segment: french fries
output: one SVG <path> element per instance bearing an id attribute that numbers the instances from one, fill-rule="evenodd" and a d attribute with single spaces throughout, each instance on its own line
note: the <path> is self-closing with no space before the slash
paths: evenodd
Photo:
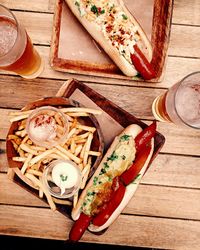
<path id="1" fill-rule="evenodd" d="M 18 122 L 18 130 L 13 134 L 8 136 L 8 138 L 11 142 L 18 155 L 12 158 L 13 160 L 22 164 L 21 173 L 32 182 L 39 189 L 39 197 L 42 198 L 45 196 L 52 210 L 56 210 L 56 204 L 62 204 L 75 207 L 78 200 L 78 193 L 74 194 L 73 201 L 67 200 L 63 200 L 52 197 L 42 182 L 43 170 L 53 159 L 62 159 L 71 160 L 77 164 L 82 174 L 80 189 L 85 187 L 92 165 L 92 157 L 98 157 L 102 154 L 91 149 L 94 134 L 97 128 L 80 124 L 80 116 L 88 116 L 91 114 L 101 114 L 102 111 L 85 108 L 68 108 L 61 108 L 60 110 L 65 114 L 68 121 L 69 127 L 68 135 L 65 141 L 61 144 L 51 148 L 42 147 L 35 144 L 28 136 L 26 130 L 26 124 L 28 116 L 31 114 L 32 110 L 24 111 L 11 112 L 11 122 Z M 57 130 L 62 136 L 63 122 L 58 115 L 53 114 L 57 124 Z"/>

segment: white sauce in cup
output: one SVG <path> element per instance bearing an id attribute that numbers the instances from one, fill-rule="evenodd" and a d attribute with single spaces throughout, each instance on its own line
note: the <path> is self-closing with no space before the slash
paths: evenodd
<path id="1" fill-rule="evenodd" d="M 81 182 L 81 172 L 79 168 L 73 161 L 69 160 L 65 160 L 59 159 L 60 160 L 55 160 L 50 163 L 45 169 L 43 173 L 43 182 L 46 187 L 51 195 L 58 198 L 63 199 L 71 197 L 79 190 Z"/>
<path id="2" fill-rule="evenodd" d="M 61 195 L 63 195 L 64 194 L 66 189 L 69 189 L 74 187 L 77 183 L 79 178 L 77 169 L 71 164 L 66 162 L 61 162 L 54 166 L 54 167 L 52 171 L 52 179 L 55 184 L 61 189 Z"/>

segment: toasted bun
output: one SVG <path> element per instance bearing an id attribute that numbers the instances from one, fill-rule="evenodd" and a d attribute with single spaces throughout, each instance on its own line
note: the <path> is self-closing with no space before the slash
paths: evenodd
<path id="1" fill-rule="evenodd" d="M 92 224 L 88 227 L 89 230 L 93 232 L 99 232 L 105 229 L 111 225 L 121 213 L 123 210 L 127 205 L 133 196 L 141 180 L 141 179 L 145 172 L 147 168 L 153 153 L 154 147 L 154 141 L 152 138 L 151 145 L 151 150 L 149 155 L 141 171 L 140 172 L 140 177 L 135 180 L 134 183 L 129 184 L 126 188 L 126 191 L 124 196 L 120 204 L 110 217 L 105 224 L 99 227 Z"/>
<path id="2" fill-rule="evenodd" d="M 82 204 L 85 197 L 89 188 L 93 185 L 93 180 L 95 176 L 98 176 L 102 169 L 104 165 L 103 164 L 106 160 L 109 155 L 111 155 L 118 142 L 118 137 L 116 137 L 109 148 L 107 152 L 103 158 L 100 164 L 96 170 L 93 176 L 90 180 L 85 188 L 82 193 L 80 197 L 76 207 L 72 209 L 72 216 L 73 220 L 77 220 L 79 218 Z M 126 129 L 125 128 L 119 136 L 120 138 L 124 133 L 133 137 L 133 139 L 142 131 L 141 127 L 135 124 L 131 124 L 133 125 L 129 125 Z"/>
<path id="3" fill-rule="evenodd" d="M 117 48 L 116 48 L 106 39 L 101 30 L 98 29 L 94 22 L 89 22 L 86 18 L 82 17 L 81 16 L 78 9 L 75 5 L 73 0 L 65 0 L 69 7 L 73 13 L 84 27 L 89 33 L 104 50 L 110 57 L 121 70 L 124 74 L 131 77 L 137 75 L 138 72 L 135 70 L 134 66 L 127 61 L 119 52 Z M 150 42 L 142 29 L 136 20 L 130 13 L 125 6 L 122 0 L 117 0 L 118 4 L 121 5 L 121 6 L 123 10 L 137 28 L 139 36 L 141 38 L 137 44 L 138 46 L 149 61 L 151 60 L 152 56 L 152 50 Z"/>

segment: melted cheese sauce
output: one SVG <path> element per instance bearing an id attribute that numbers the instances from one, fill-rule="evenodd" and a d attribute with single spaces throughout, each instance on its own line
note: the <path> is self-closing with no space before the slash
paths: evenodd
<path id="1" fill-rule="evenodd" d="M 134 26 L 130 19 L 125 13 L 121 7 L 116 0 L 75 0 L 74 3 L 78 9 L 81 16 L 85 18 L 89 21 L 95 23 L 97 31 L 101 31 L 106 39 L 108 40 L 110 44 L 115 47 L 124 58 L 132 65 L 131 57 L 130 56 L 135 52 L 133 47 L 137 42 L 140 38 L 137 31 L 137 27 Z"/>
<path id="2" fill-rule="evenodd" d="M 81 208 L 84 213 L 88 215 L 95 215 L 96 212 L 99 207 L 103 205 L 102 196 L 104 200 L 109 196 L 109 191 L 111 188 L 113 179 L 117 176 L 120 176 L 131 164 L 134 161 L 136 152 L 135 146 L 135 142 L 132 136 L 126 135 L 120 136 L 122 137 L 117 138 L 118 142 L 112 153 L 103 164 L 100 174 L 93 179 L 93 185 L 88 189 L 87 194 L 83 202 L 82 208 Z"/>

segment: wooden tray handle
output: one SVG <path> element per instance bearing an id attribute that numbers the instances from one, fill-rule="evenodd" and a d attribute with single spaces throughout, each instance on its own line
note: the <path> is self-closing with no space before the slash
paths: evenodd
<path id="1" fill-rule="evenodd" d="M 69 80 L 65 81 L 56 94 L 56 97 L 66 97 L 66 91 L 69 85 L 70 84 L 75 80 L 73 79 L 67 79 Z"/>

